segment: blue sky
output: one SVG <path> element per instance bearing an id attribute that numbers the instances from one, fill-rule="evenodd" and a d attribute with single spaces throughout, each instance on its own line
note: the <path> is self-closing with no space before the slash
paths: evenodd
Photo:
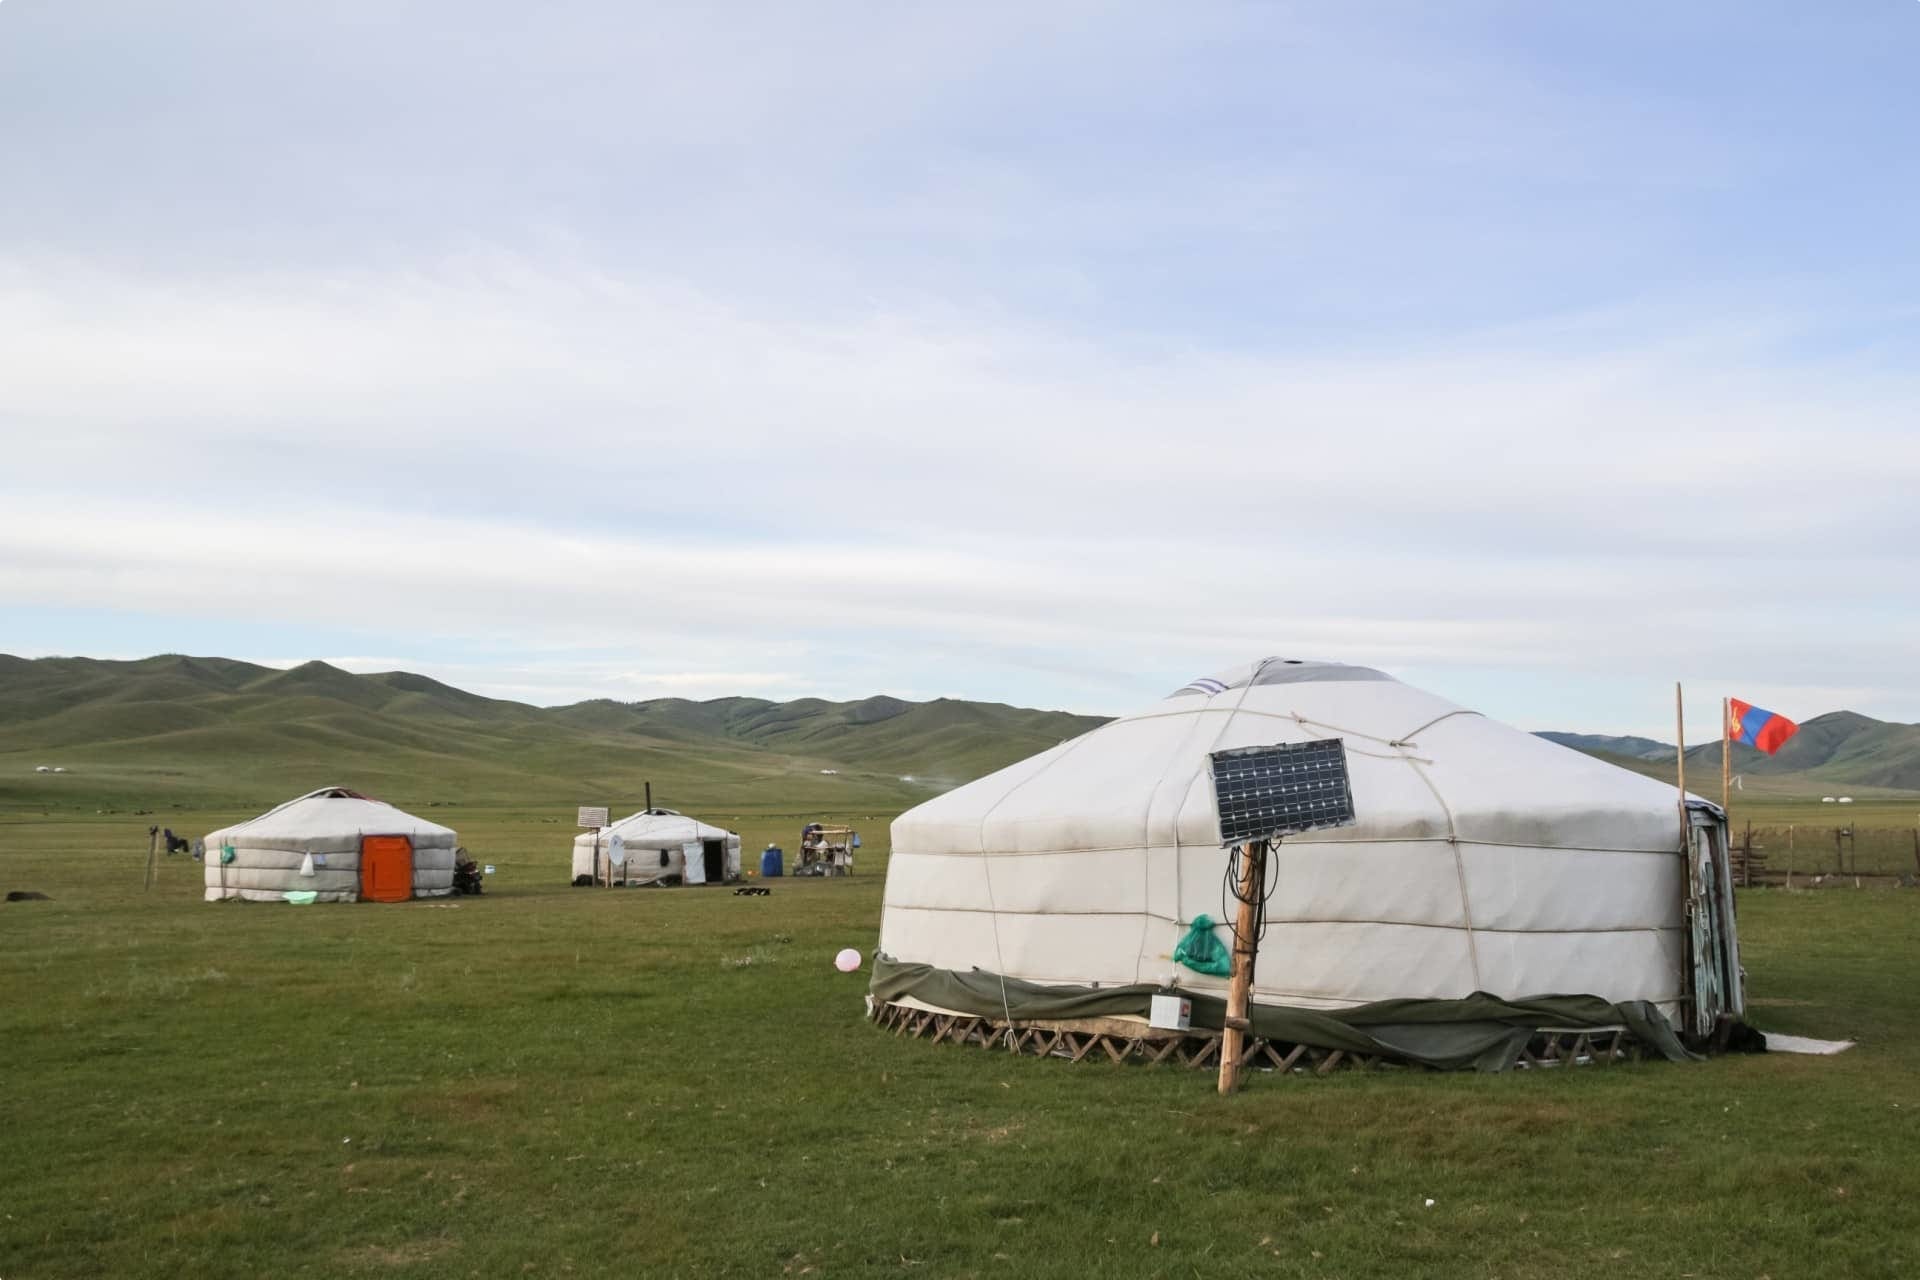
<path id="1" fill-rule="evenodd" d="M 1670 734 L 1671 681 L 1687 680 L 1708 737 L 1722 692 L 1803 717 L 1839 707 L 1920 721 L 1913 657 L 1920 649 L 1920 256 L 1913 253 L 1920 4 L 1146 5 L 90 4 L 9 1 L 0 24 L 0 651 L 134 656 L 165 650 L 422 670 L 484 692 L 548 703 L 593 696 L 953 695 L 1120 713 L 1204 672 L 1270 652 L 1368 662 L 1520 725 Z"/>

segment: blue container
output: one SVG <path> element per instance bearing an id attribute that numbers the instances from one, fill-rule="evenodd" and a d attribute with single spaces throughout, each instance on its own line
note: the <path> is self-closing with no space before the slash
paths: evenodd
<path id="1" fill-rule="evenodd" d="M 783 852 L 778 846 L 770 846 L 761 854 L 760 873 L 762 878 L 779 878 L 784 876 Z"/>

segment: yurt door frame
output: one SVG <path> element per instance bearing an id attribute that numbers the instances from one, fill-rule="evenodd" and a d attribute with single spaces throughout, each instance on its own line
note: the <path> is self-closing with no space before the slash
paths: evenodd
<path id="1" fill-rule="evenodd" d="M 365 835 L 360 840 L 360 898 L 364 901 L 390 902 L 409 900 L 413 895 L 413 847 L 409 837 L 393 835 Z"/>
<path id="2" fill-rule="evenodd" d="M 1722 1018 L 1740 1018 L 1744 1013 L 1744 995 L 1736 932 L 1726 818 L 1716 808 L 1692 802 L 1688 806 L 1686 897 L 1688 1026 L 1692 1036 L 1703 1039 L 1713 1034 Z"/>

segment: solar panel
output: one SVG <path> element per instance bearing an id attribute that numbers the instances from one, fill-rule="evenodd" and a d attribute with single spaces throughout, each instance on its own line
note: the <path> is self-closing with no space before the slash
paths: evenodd
<path id="1" fill-rule="evenodd" d="M 1303 831 L 1352 825 L 1355 820 L 1343 741 L 1337 738 L 1302 743 L 1261 746 L 1213 752 L 1211 757 L 1221 843 L 1228 846 Z"/>

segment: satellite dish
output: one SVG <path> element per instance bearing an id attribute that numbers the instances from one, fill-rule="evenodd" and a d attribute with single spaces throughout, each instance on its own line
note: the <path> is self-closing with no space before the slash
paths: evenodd
<path id="1" fill-rule="evenodd" d="M 624 867 L 626 860 L 626 850 L 623 838 L 616 834 L 610 840 L 608 853 L 610 864 L 616 867 Z"/>

